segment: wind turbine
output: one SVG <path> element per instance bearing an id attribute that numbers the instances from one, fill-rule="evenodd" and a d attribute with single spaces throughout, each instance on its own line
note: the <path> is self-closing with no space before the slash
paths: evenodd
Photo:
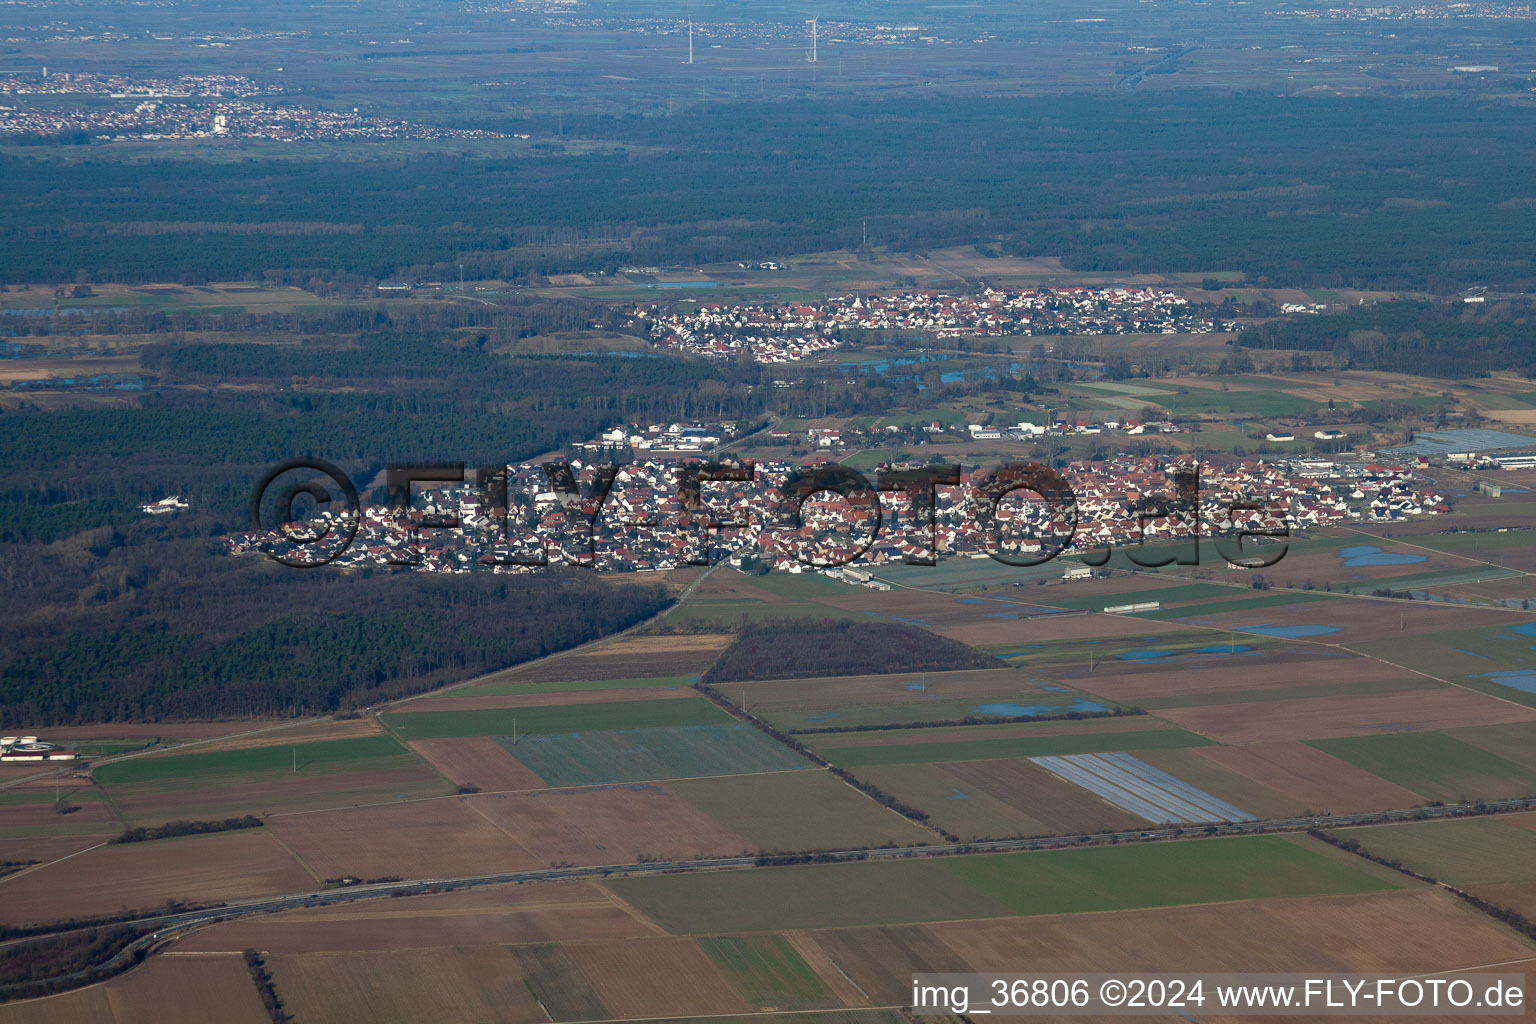
<path id="1" fill-rule="evenodd" d="M 809 58 L 809 62 L 814 63 L 818 60 L 817 48 L 818 18 L 813 18 L 810 22 L 812 29 L 812 50 Z"/>

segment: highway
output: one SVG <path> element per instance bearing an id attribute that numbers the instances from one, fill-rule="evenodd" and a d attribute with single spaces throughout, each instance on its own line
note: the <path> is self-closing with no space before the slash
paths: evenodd
<path id="1" fill-rule="evenodd" d="M 680 861 L 654 861 L 530 870 L 367 884 L 234 902 L 217 906 L 167 913 L 153 913 L 117 922 L 153 930 L 121 951 L 108 963 L 117 964 L 140 949 L 148 951 L 168 941 L 172 934 L 214 923 L 283 911 L 486 886 L 570 879 L 595 879 L 613 876 L 739 870 L 776 866 L 749 855 Z M 1290 832 L 1461 817 L 1483 816 L 1536 810 L 1536 797 L 1497 801 L 1471 802 L 1385 811 L 1179 826 L 1156 826 L 1138 830 L 898 847 L 858 848 L 814 854 L 814 863 L 903 860 L 926 857 L 969 855 Z M 85 929 L 73 926 L 0 943 L 0 948 L 27 942 L 44 934 L 52 936 Z"/>

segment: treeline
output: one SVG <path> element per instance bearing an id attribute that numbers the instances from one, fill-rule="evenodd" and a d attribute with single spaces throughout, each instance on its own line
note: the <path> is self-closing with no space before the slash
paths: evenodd
<path id="1" fill-rule="evenodd" d="M 81 987 L 117 974 L 143 959 L 142 949 L 112 965 L 113 960 L 144 934 L 144 928 L 128 925 L 112 927 L 93 928 L 62 935 L 8 943 L 0 947 L 0 1002 L 40 997 Z"/>
<path id="2" fill-rule="evenodd" d="M 264 823 L 258 818 L 249 814 L 242 817 L 233 817 L 220 820 L 177 820 L 153 827 L 135 827 L 109 839 L 108 844 L 126 844 L 170 838 L 262 827 Z"/>
<path id="3" fill-rule="evenodd" d="M 1340 838 L 1321 829 L 1308 829 L 1309 836 L 1365 859 L 1392 869 L 1417 880 L 1443 888 L 1467 904 L 1518 932 L 1528 939 L 1536 940 L 1536 923 L 1514 909 L 1495 904 L 1476 895 L 1412 868 L 1396 859 L 1382 856 L 1371 851 L 1356 840 Z"/>
<path id="4" fill-rule="evenodd" d="M 999 661 L 957 641 L 903 624 L 838 620 L 786 619 L 763 621 L 747 625 L 736 641 L 722 653 L 701 678 L 708 684 L 768 679 L 945 671 L 1003 667 Z"/>
<path id="5" fill-rule="evenodd" d="M 1242 346 L 1259 349 L 1289 349 L 1328 353 L 1327 368 L 1381 370 L 1433 378 L 1460 379 L 1482 376 L 1497 370 L 1513 370 L 1528 377 L 1536 376 L 1536 310 L 1529 303 L 1505 301 L 1470 303 L 1454 300 L 1387 302 L 1352 308 L 1342 313 L 1289 317 L 1265 323 L 1238 336 Z"/>
<path id="6" fill-rule="evenodd" d="M 261 954 L 253 949 L 246 949 L 243 953 L 243 959 L 264 1008 L 273 1024 L 291 1024 L 293 1019 L 286 1009 L 274 986 L 273 979 Z"/>

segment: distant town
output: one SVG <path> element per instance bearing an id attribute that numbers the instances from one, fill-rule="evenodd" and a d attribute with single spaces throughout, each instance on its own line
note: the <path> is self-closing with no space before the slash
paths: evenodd
<path id="1" fill-rule="evenodd" d="M 1195 334 L 1239 331 L 1237 321 L 1199 314 L 1184 296 L 1154 288 L 1078 288 L 986 289 L 976 295 L 955 295 L 933 291 L 912 291 L 887 294 L 839 296 L 820 303 L 792 302 L 745 304 L 706 302 L 687 310 L 653 303 L 637 305 L 628 312 L 635 324 L 647 327 L 654 341 L 683 351 L 720 359 L 746 354 L 763 363 L 793 362 L 845 344 L 844 331 L 921 331 L 938 338 L 1057 335 L 1160 334 Z"/>
<path id="2" fill-rule="evenodd" d="M 104 141 L 128 140 L 253 139 L 288 142 L 385 139 L 481 139 L 506 137 L 500 133 L 479 129 L 448 129 L 389 118 L 289 104 L 274 106 L 250 98 L 281 93 L 282 88 L 236 75 L 191 75 L 174 78 L 141 78 L 118 75 L 48 73 L 46 68 L 41 75 L 0 78 L 0 136 L 81 137 Z M 75 107 L 63 103 L 5 102 L 33 97 L 63 102 L 74 96 L 102 97 L 133 103 L 108 107 L 95 102 Z"/>
<path id="3" fill-rule="evenodd" d="M 420 489 L 407 515 L 384 506 L 366 506 L 350 548 L 332 563 L 341 566 L 411 565 L 434 573 L 499 568 L 528 572 L 531 561 L 567 562 L 612 571 L 663 570 L 706 561 L 706 546 L 738 568 L 803 572 L 816 565 L 864 567 L 948 557 L 985 557 L 993 549 L 1025 558 L 1195 537 L 1232 537 L 1237 530 L 1273 533 L 1365 521 L 1386 522 L 1452 511 L 1448 499 L 1418 473 L 1429 460 L 1410 458 L 1388 465 L 1363 460 L 1240 460 L 1224 466 L 1202 465 L 1197 503 L 1178 496 L 1176 474 L 1189 468 L 1188 460 L 1127 456 L 1073 463 L 1061 471 L 1076 495 L 1076 507 L 1022 496 L 998 503 L 995 525 L 977 522 L 976 495 L 996 466 L 965 467 L 959 488 L 937 488 L 933 533 L 905 490 L 882 491 L 879 510 L 825 495 L 805 501 L 797 524 L 781 488 L 797 465 L 777 460 L 756 462 L 750 483 L 711 481 L 701 485 L 702 508 L 686 509 L 679 491 L 679 469 L 687 456 L 706 454 L 701 445 L 730 433 L 729 424 L 638 428 L 631 462 L 622 461 L 606 496 L 596 485 L 598 460 L 570 462 L 578 492 L 558 492 L 541 464 L 509 465 L 506 494 L 456 486 Z M 228 541 L 229 553 L 260 551 L 290 555 L 300 550 L 279 528 L 268 534 L 243 534 Z M 607 462 L 630 437 L 623 427 L 599 439 L 609 448 Z M 712 538 L 702 521 L 738 524 Z M 881 587 L 875 578 L 854 576 L 848 581 Z M 338 524 L 342 517 L 328 512 L 317 519 Z M 891 469 L 918 469 L 918 463 L 892 463 Z M 458 520 L 457 527 L 431 527 L 444 520 Z"/>

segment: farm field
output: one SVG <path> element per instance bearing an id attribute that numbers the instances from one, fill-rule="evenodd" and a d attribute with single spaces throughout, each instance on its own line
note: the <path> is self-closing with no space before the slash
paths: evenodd
<path id="1" fill-rule="evenodd" d="M 1530 770 L 1536 771 L 1536 723 L 1516 723 L 1507 725 L 1492 726 L 1465 730 L 1454 730 L 1450 733 L 1452 737 L 1489 752 Z"/>
<path id="2" fill-rule="evenodd" d="M 1157 654 L 1165 648 L 1149 647 L 1097 661 L 1090 671 L 1088 663 L 1034 668 L 1062 684 L 1074 686 L 1116 702 L 1139 706 L 1206 695 L 1221 695 L 1223 700 L 1250 695 L 1262 700 L 1267 692 L 1280 691 L 1303 695 L 1311 688 L 1349 688 L 1381 683 L 1429 687 L 1436 683 L 1370 659 L 1334 651 L 1298 646 L 1249 649 L 1246 642 L 1208 645 L 1210 649 L 1183 654 Z M 1032 665 L 1026 657 L 1015 664 Z"/>
<path id="3" fill-rule="evenodd" d="M 722 936 L 699 940 L 699 946 L 726 976 L 748 1004 L 760 1010 L 774 1009 L 797 1010 L 836 1007 L 843 1004 L 790 942 L 780 935 Z"/>
<path id="4" fill-rule="evenodd" d="M 1510 909 L 1529 919 L 1536 919 L 1536 882 L 1517 882 L 1470 886 L 1468 891 L 1497 906 Z"/>
<path id="5" fill-rule="evenodd" d="M 213 957 L 160 956 L 104 984 L 46 998 L 0 1005 L 0 1021 L 4 1024 L 115 1024 L 143 1020 L 163 1021 L 167 1024 L 198 1024 L 213 1020 L 235 1024 L 267 1024 L 270 1020 L 239 953 Z"/>
<path id="6" fill-rule="evenodd" d="M 476 712 L 509 709 L 545 709 L 555 707 L 574 707 L 615 703 L 694 698 L 698 694 L 690 688 L 673 686 L 669 687 L 642 687 L 535 693 L 529 692 L 471 695 L 453 693 L 407 704 L 393 712 L 398 716 L 422 713 Z"/>
<path id="7" fill-rule="evenodd" d="M 277 953 L 329 953 L 355 951 L 386 951 L 448 947 L 497 946 L 548 941 L 633 938 L 657 934 L 657 929 L 615 901 L 609 893 L 596 884 L 579 881 L 556 881 L 524 886 L 509 885 L 356 904 L 343 907 L 301 909 L 230 922 L 195 931 L 177 943 L 177 949 L 189 952 L 234 951 L 253 947 Z"/>
<path id="8" fill-rule="evenodd" d="M 1289 816 L 1309 810 L 1343 813 L 1412 807 L 1422 802 L 1425 797 L 1400 785 L 1394 784 L 1312 745 L 1294 741 L 1283 741 L 1232 746 L 1201 747 L 1187 752 L 1277 795 L 1282 804 L 1269 806 L 1272 816 Z M 1143 758 L 1166 768 L 1174 757 L 1179 763 L 1169 770 L 1186 772 L 1193 781 L 1204 777 L 1181 752 L 1143 752 Z M 1250 796 L 1249 801 L 1258 811 L 1261 801 Z M 1216 783 L 1213 791 L 1224 792 L 1224 787 Z"/>
<path id="9" fill-rule="evenodd" d="M 499 739 L 514 756 L 551 786 L 580 786 L 810 769 L 811 762 L 747 724 L 733 721 L 720 712 L 726 723 L 664 728 L 626 729 L 519 737 L 515 746 L 507 736 Z"/>
<path id="10" fill-rule="evenodd" d="M 110 914 L 126 909 L 155 908 L 171 898 L 194 904 L 314 889 L 321 881 L 305 869 L 263 827 L 220 834 L 95 847 L 70 859 L 0 879 L 0 921 L 7 924 L 42 923 L 72 917 Z"/>
<path id="11" fill-rule="evenodd" d="M 278 740 L 267 745 L 212 752 L 172 753 L 117 762 L 97 767 L 93 773 L 99 782 L 112 786 L 237 776 L 243 781 L 281 775 L 292 770 L 295 763 L 306 772 L 330 772 L 395 767 L 416 762 L 395 740 L 386 736 L 300 743 L 286 743 Z"/>
<path id="12" fill-rule="evenodd" d="M 597 942 L 566 945 L 565 952 L 587 979 L 610 1017 L 624 1019 L 662 1016 L 711 1015 L 754 1010 L 736 990 L 723 968 L 691 939 L 658 937 L 618 943 Z"/>
<path id="13" fill-rule="evenodd" d="M 1532 955 L 1529 947 L 1512 933 L 1470 911 L 1446 894 L 1418 889 L 1383 892 L 1258 900 L 1083 915 L 929 924 L 926 931 L 976 971 L 1008 971 L 1011 964 L 1030 963 L 1033 970 L 1062 972 L 1117 969 L 1177 972 L 1197 962 L 1210 971 L 1368 971 L 1408 973 L 1523 959 Z M 856 979 L 872 979 L 882 965 L 851 955 L 838 962 Z M 895 974 L 903 964 L 885 968 Z"/>
<path id="14" fill-rule="evenodd" d="M 1373 774 L 1435 800 L 1488 799 L 1511 798 L 1536 793 L 1536 770 L 1522 766 L 1455 736 L 1430 731 L 1426 733 L 1367 736 L 1314 741 L 1313 746 Z"/>
<path id="15" fill-rule="evenodd" d="M 961 737 L 924 742 L 919 736 L 929 730 L 910 730 L 914 737 L 908 742 L 883 746 L 841 744 L 842 735 L 805 737 L 807 745 L 840 767 L 854 768 L 873 765 L 961 761 L 1117 751 L 1133 751 L 1171 747 L 1197 747 L 1213 742 L 1195 733 L 1176 728 L 1142 728 L 1123 732 L 1095 731 L 1049 735 L 1044 734 L 972 739 Z"/>
<path id="16" fill-rule="evenodd" d="M 1258 898 L 1376 891 L 1402 887 L 1397 882 L 1331 854 L 1317 842 L 1300 838 L 1266 836 L 923 860 L 765 869 L 738 875 L 697 874 L 616 879 L 604 883 L 670 931 L 702 933 L 744 930 L 835 927 L 1110 910 Z"/>
<path id="17" fill-rule="evenodd" d="M 595 680 L 664 677 L 688 677 L 702 673 L 731 639 L 728 635 L 700 633 L 628 636 L 531 665 L 515 667 L 481 678 L 471 689 L 529 684 L 554 685 L 570 682 L 584 685 Z"/>
<path id="18" fill-rule="evenodd" d="M 1154 715 L 1127 715 L 1034 722 L 1029 721 L 912 728 L 873 729 L 821 734 L 815 737 L 815 744 L 826 749 L 848 749 L 870 747 L 895 747 L 918 744 L 966 742 L 1039 737 L 1084 736 L 1102 733 L 1125 733 L 1167 730 L 1168 724 Z"/>
<path id="19" fill-rule="evenodd" d="M 1074 712 L 1099 712 L 1110 707 L 1059 687 L 1045 689 L 1014 668 L 801 679 L 717 684 L 716 689 L 739 705 L 743 700 L 751 712 L 788 731 L 933 721 L 957 721 L 970 717 L 1018 717 L 1059 715 Z"/>
<path id="20" fill-rule="evenodd" d="M 30 861 L 45 864 L 100 844 L 107 838 L 99 833 L 36 836 L 0 837 L 0 862 L 9 862 L 13 864 L 24 864 Z"/>
<path id="21" fill-rule="evenodd" d="M 296 1019 L 318 1021 L 402 1021 L 435 1019 L 463 1021 L 504 1021 L 510 1024 L 534 1024 L 548 1020 L 523 980 L 519 962 L 510 950 L 491 946 L 469 948 L 393 950 L 386 952 L 279 954 L 268 961 L 274 984 Z"/>
<path id="22" fill-rule="evenodd" d="M 1307 740 L 1377 736 L 1384 732 L 1413 732 L 1536 720 L 1536 710 L 1512 705 L 1481 694 L 1460 689 L 1444 688 L 1397 693 L 1305 698 L 1265 703 L 1261 714 L 1248 704 L 1160 709 L 1159 716 L 1192 731 L 1231 744 L 1298 739 Z"/>
<path id="23" fill-rule="evenodd" d="M 648 859 L 686 860 L 704 856 L 734 856 L 755 846 L 684 798 L 654 784 L 636 783 L 571 790 L 544 790 L 526 793 L 481 795 L 464 799 L 465 804 L 525 848 L 538 862 L 546 865 L 630 863 Z"/>
<path id="24" fill-rule="evenodd" d="M 420 740 L 408 745 L 458 786 L 493 792 L 543 788 L 546 784 L 537 775 L 516 759 L 492 737 L 466 737 Z"/>
<path id="25" fill-rule="evenodd" d="M 709 725 L 731 722 L 730 717 L 703 698 L 693 694 L 685 699 L 652 701 L 629 699 L 590 704 L 581 703 L 541 707 L 460 710 L 395 712 L 383 716 L 387 726 L 406 740 L 511 735 L 534 737 L 592 731 Z"/>
<path id="26" fill-rule="evenodd" d="M 995 759 L 927 764 L 898 764 L 858 768 L 854 773 L 930 814 L 931 821 L 963 839 L 1121 830 L 1137 828 L 1141 820 L 1056 777 L 1038 765 L 1023 759 Z"/>
<path id="27" fill-rule="evenodd" d="M 1438 969 L 1447 963 L 1439 934 L 1466 941 L 1457 948 L 1457 963 L 1468 966 L 1530 956 L 1527 947 L 1507 931 L 1466 911 L 1443 893 L 1399 892 L 1263 900 L 1095 914 L 840 929 L 814 933 L 815 941 L 854 982 L 876 1000 L 900 1002 L 915 971 L 936 970 L 1011 972 L 1022 962 L 1043 973 L 1128 969 L 1176 973 L 1196 961 L 1213 971 L 1358 971 L 1407 972 Z"/>
<path id="28" fill-rule="evenodd" d="M 453 790 L 442 778 L 414 755 L 407 754 L 396 767 L 360 771 L 318 772 L 274 772 L 261 782 L 236 782 L 237 775 L 105 787 L 114 805 L 131 825 L 150 825 L 178 819 L 216 819 L 250 813 L 260 816 L 281 811 L 295 811 L 446 795 Z"/>
<path id="29" fill-rule="evenodd" d="M 1202 624 L 1243 632 L 1275 636 L 1293 635 L 1330 644 L 1355 644 L 1404 638 L 1451 630 L 1506 626 L 1530 621 L 1529 617 L 1516 612 L 1451 605 L 1435 602 L 1397 602 L 1384 607 L 1380 602 L 1339 597 L 1331 600 L 1325 606 L 1314 603 L 1292 604 L 1266 608 L 1253 612 L 1237 612 L 1210 615 L 1201 619 Z"/>
<path id="30" fill-rule="evenodd" d="M 949 770 L 953 765 L 930 764 L 863 766 L 855 771 L 856 778 L 872 784 L 906 804 L 927 813 L 929 823 L 963 840 L 1049 834 L 1056 830 L 1042 820 L 1044 815 L 1038 807 L 1026 812 L 986 792 L 978 785 L 969 785 Z M 1066 793 L 1063 804 L 1077 803 L 1076 794 Z M 973 762 L 977 764 L 994 764 L 999 762 Z"/>
<path id="31" fill-rule="evenodd" d="M 534 868 L 542 865 L 508 833 L 490 823 L 459 798 L 443 798 L 313 812 L 277 815 L 267 819 L 267 828 L 320 878 L 444 877 Z"/>
<path id="32" fill-rule="evenodd" d="M 825 771 L 799 771 L 671 781 L 665 787 L 764 851 L 792 851 L 925 843 L 934 840 L 932 833 L 908 821 Z"/>
<path id="33" fill-rule="evenodd" d="M 258 748 L 270 748 L 337 740 L 345 740 L 383 736 L 383 731 L 375 718 L 361 716 L 354 718 L 323 718 L 291 722 L 281 729 L 239 732 L 227 736 L 199 742 L 193 752 L 201 754 Z"/>
<path id="34" fill-rule="evenodd" d="M 1536 830 L 1519 826 L 1504 816 L 1377 826 L 1336 830 L 1332 834 L 1341 839 L 1354 840 L 1371 853 L 1400 862 L 1421 873 L 1459 887 L 1518 882 L 1536 882 Z"/>
<path id="35" fill-rule="evenodd" d="M 442 709 L 437 701 L 451 697 L 489 696 L 519 694 L 570 694 L 597 691 L 643 690 L 655 688 L 672 689 L 686 687 L 695 676 L 660 676 L 654 677 L 579 680 L 557 682 L 525 682 L 514 679 L 506 682 L 490 682 L 454 688 L 445 694 L 427 696 L 420 702 L 428 704 L 434 709 Z M 412 702 L 399 706 L 399 710 L 417 710 Z"/>
<path id="36" fill-rule="evenodd" d="M 63 827 L 74 833 L 100 832 L 109 834 L 122 830 L 117 817 L 98 788 L 73 782 L 60 788 L 56 802 L 54 780 L 43 779 L 35 783 L 25 784 L 0 791 L 0 836 L 25 834 L 29 831 Z"/>

